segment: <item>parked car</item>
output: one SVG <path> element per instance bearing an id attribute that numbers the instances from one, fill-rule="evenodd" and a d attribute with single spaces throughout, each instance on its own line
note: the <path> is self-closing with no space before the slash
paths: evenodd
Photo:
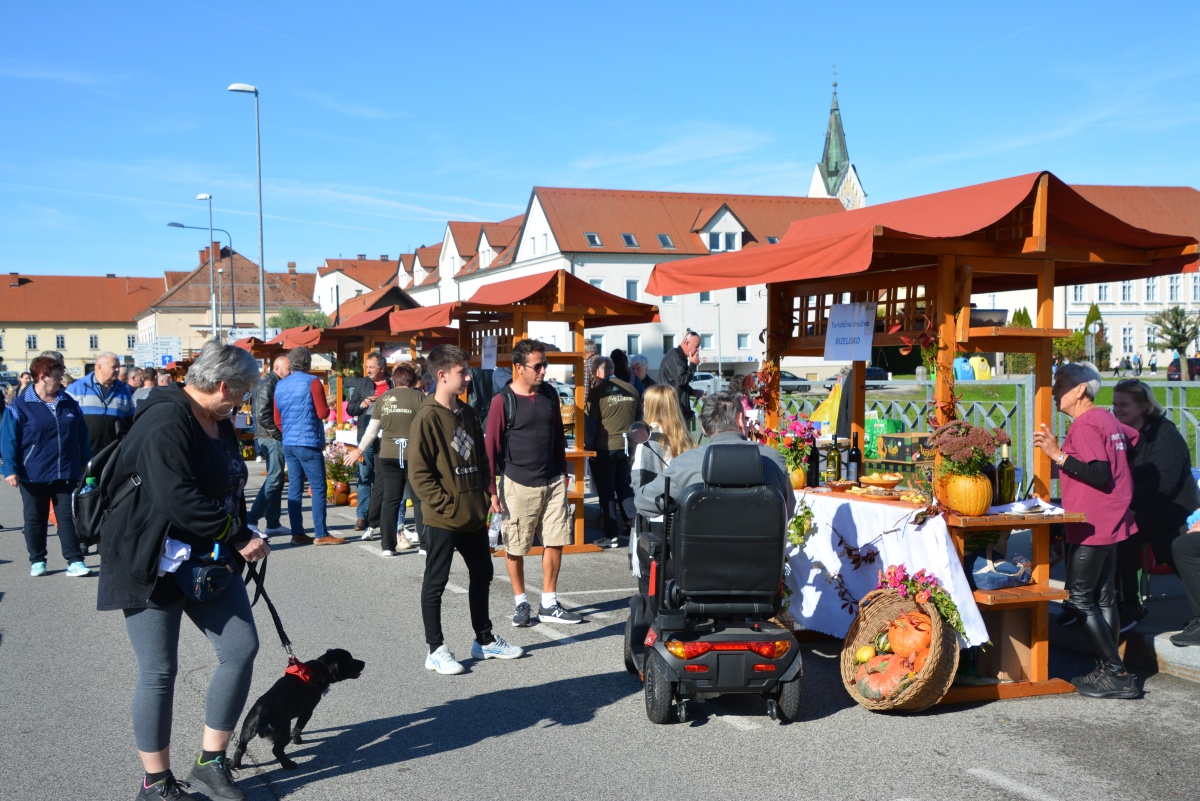
<path id="1" fill-rule="evenodd" d="M 888 380 L 888 375 L 887 371 L 881 368 L 873 366 L 866 366 L 865 381 L 884 381 Z M 826 390 L 832 390 L 837 381 L 848 372 L 849 368 L 842 368 L 835 377 L 823 385 Z"/>
<path id="2" fill-rule="evenodd" d="M 781 393 L 806 393 L 811 391 L 811 384 L 788 371 L 780 370 L 779 387 Z"/>
<path id="3" fill-rule="evenodd" d="M 723 382 L 714 374 L 706 372 L 697 372 L 690 383 L 692 389 L 699 390 L 711 394 L 722 388 Z"/>
<path id="4" fill-rule="evenodd" d="M 1176 358 L 1170 362 L 1167 368 L 1167 381 L 1182 381 L 1182 376 L 1181 363 L 1180 359 Z M 1200 358 L 1188 358 L 1188 381 L 1200 380 Z"/>
<path id="5" fill-rule="evenodd" d="M 575 386 L 558 382 L 553 382 L 552 385 L 558 393 L 561 402 L 566 403 L 574 403 Z"/>

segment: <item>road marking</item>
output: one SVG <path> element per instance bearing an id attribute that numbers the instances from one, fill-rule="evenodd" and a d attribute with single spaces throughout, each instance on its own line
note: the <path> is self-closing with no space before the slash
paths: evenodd
<path id="1" fill-rule="evenodd" d="M 540 624 L 531 627 L 531 630 L 548 638 L 562 644 L 570 644 L 577 640 L 576 636 L 554 628 L 555 624 L 538 623 Z"/>
<path id="2" fill-rule="evenodd" d="M 981 768 L 972 768 L 967 771 L 981 780 L 1032 801 L 1058 801 L 1057 797 L 1043 792 L 1037 789 L 1023 784 L 1005 775 Z"/>
<path id="3" fill-rule="evenodd" d="M 565 592 L 557 592 L 557 596 L 568 596 L 594 594 L 612 594 L 616 593 L 623 594 L 631 594 L 635 592 L 637 588 L 627 587 L 625 588 L 573 591 Z"/>
<path id="4" fill-rule="evenodd" d="M 750 731 L 762 728 L 762 724 L 756 723 L 737 716 L 726 716 L 717 714 L 713 716 L 719 720 L 732 727 L 741 731 Z"/>
<path id="5" fill-rule="evenodd" d="M 445 585 L 446 592 L 447 591 L 458 594 L 468 594 L 468 590 L 457 585 L 449 582 Z"/>

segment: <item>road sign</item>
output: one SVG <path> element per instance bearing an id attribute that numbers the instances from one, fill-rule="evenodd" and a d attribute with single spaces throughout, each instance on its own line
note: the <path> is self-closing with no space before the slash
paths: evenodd
<path id="1" fill-rule="evenodd" d="M 164 354 L 160 356 L 161 362 L 161 366 L 166 367 L 167 365 L 175 360 L 175 356 L 171 354 Z"/>

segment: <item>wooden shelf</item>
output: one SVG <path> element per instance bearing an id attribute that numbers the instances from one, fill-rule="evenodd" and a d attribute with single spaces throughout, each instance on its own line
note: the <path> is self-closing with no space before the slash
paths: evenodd
<path id="1" fill-rule="evenodd" d="M 968 329 L 969 339 L 992 337 L 1043 338 L 1067 338 L 1073 335 L 1074 331 L 1070 329 L 1049 329 L 1001 326 L 987 326 L 983 327 L 972 327 Z"/>
<path id="2" fill-rule="evenodd" d="M 1065 600 L 1069 594 L 1066 590 L 1047 585 L 1031 584 L 1007 589 L 991 590 L 975 590 L 973 594 L 977 604 L 989 606 L 1014 606 L 1053 601 Z"/>
<path id="3" fill-rule="evenodd" d="M 946 515 L 946 522 L 948 527 L 965 529 L 1024 528 L 1039 525 L 1046 525 L 1071 522 L 1082 522 L 1086 521 L 1086 515 L 1081 513 L 1065 513 L 1060 515 L 1030 514 L 1002 514 L 968 517 L 952 514 Z"/>

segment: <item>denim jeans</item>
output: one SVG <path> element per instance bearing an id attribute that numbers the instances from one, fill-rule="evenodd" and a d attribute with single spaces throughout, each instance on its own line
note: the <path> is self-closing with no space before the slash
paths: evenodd
<path id="1" fill-rule="evenodd" d="M 376 461 L 379 450 L 378 445 L 378 439 L 367 451 L 362 454 L 363 458 L 358 465 L 357 504 L 356 515 L 357 519 L 366 520 L 371 527 L 378 527 L 379 503 L 377 498 L 372 510 L 371 498 L 376 476 Z"/>
<path id="2" fill-rule="evenodd" d="M 272 438 L 255 439 L 257 451 L 264 457 L 267 471 L 266 479 L 260 488 L 249 513 L 249 522 L 256 523 L 265 516 L 267 528 L 280 528 L 282 492 L 284 480 L 284 461 L 281 442 Z"/>
<path id="3" fill-rule="evenodd" d="M 323 450 L 319 448 L 284 445 L 282 449 L 287 465 L 289 479 L 288 498 L 289 525 L 293 536 L 304 534 L 302 515 L 303 493 L 305 478 L 312 489 L 312 514 L 314 526 L 314 537 L 319 538 L 327 536 L 326 523 L 326 476 Z"/>
<path id="4" fill-rule="evenodd" d="M 30 563 L 47 561 L 47 531 L 50 507 L 53 502 L 57 523 L 57 530 L 62 557 L 69 563 L 83 560 L 82 552 L 76 538 L 71 501 L 71 496 L 77 481 L 56 481 L 48 483 L 20 483 L 19 487 L 23 503 L 24 523 L 24 534 Z"/>

